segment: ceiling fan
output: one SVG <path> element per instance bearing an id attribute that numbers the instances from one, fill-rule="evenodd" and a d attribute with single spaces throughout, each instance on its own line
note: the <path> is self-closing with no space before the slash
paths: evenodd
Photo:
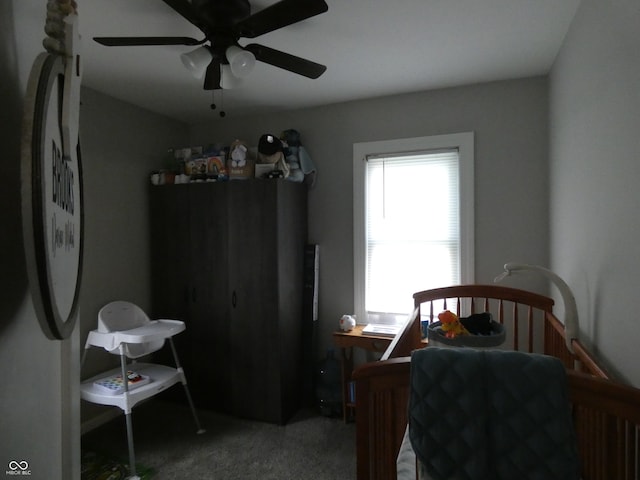
<path id="1" fill-rule="evenodd" d="M 234 61 L 242 67 L 247 65 L 247 54 L 251 61 L 256 60 L 313 79 L 317 78 L 325 72 L 326 66 L 287 53 L 254 43 L 242 47 L 237 43 L 240 38 L 254 38 L 328 11 L 328 6 L 324 0 L 282 0 L 253 14 L 248 0 L 161 0 L 204 33 L 204 39 L 198 40 L 188 37 L 94 37 L 95 41 L 106 46 L 196 45 L 202 46 L 210 62 L 206 68 L 204 90 L 220 89 L 223 67 Z M 228 58 L 238 53 L 242 54 L 235 58 Z"/>

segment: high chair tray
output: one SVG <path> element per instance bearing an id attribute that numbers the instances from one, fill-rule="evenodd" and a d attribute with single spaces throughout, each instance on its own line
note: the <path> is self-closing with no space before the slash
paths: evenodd
<path id="1" fill-rule="evenodd" d="M 147 324 L 133 329 L 110 332 L 101 332 L 97 330 L 92 330 L 89 334 L 87 340 L 87 345 L 98 346 L 110 351 L 116 348 L 123 343 L 137 344 L 167 339 L 185 330 L 185 326 L 184 322 L 176 320 L 161 319 L 151 321 Z"/>

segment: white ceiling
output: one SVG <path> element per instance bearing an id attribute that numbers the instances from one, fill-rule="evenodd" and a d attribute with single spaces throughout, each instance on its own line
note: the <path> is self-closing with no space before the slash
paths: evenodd
<path id="1" fill-rule="evenodd" d="M 240 44 L 258 43 L 324 64 L 328 69 L 320 78 L 313 80 L 259 62 L 242 87 L 224 91 L 222 102 L 218 90 L 215 100 L 231 116 L 320 105 L 393 94 L 543 74 L 549 70 L 581 0 L 327 0 L 328 12 L 251 40 L 240 39 Z M 188 36 L 201 39 L 201 32 L 160 0 L 78 0 L 84 71 L 83 85 L 158 113 L 189 123 L 195 123 L 218 119 L 218 111 L 211 111 L 212 92 L 203 90 L 203 80 L 195 79 L 183 66 L 178 56 L 195 48 L 180 46 L 125 47 L 104 47 L 91 40 L 95 36 Z M 254 0 L 252 13 L 272 4 L 275 0 Z"/>

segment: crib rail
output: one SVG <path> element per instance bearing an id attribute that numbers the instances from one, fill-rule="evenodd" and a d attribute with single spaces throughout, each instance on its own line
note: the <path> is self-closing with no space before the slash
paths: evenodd
<path id="1" fill-rule="evenodd" d="M 491 312 L 494 320 L 504 325 L 508 335 L 503 348 L 512 350 L 532 352 L 541 352 L 544 344 L 544 330 L 545 314 L 551 312 L 554 303 L 553 299 L 527 291 L 494 285 L 463 285 L 422 291 L 414 294 L 414 306 L 420 309 L 421 321 L 430 323 L 437 320 L 437 315 L 444 310 L 449 310 L 461 317 L 483 312 Z"/>
<path id="2" fill-rule="evenodd" d="M 576 432 L 581 460 L 583 480 L 637 480 L 640 476 L 640 390 L 614 381 L 595 377 L 591 375 L 570 371 L 568 376 L 570 400 L 572 405 L 573 421 Z"/>
<path id="3" fill-rule="evenodd" d="M 577 339 L 571 340 L 572 352 L 567 348 L 564 333 L 564 326 L 552 313 L 548 312 L 545 316 L 544 334 L 545 336 L 544 348 L 543 353 L 554 356 L 560 359 L 568 370 L 571 370 L 590 374 L 600 378 L 612 378 L 606 370 L 589 351 L 581 341 Z"/>
<path id="4" fill-rule="evenodd" d="M 504 324 L 508 333 L 505 348 L 515 350 L 552 355 L 560 359 L 569 372 L 569 385 L 575 424 L 583 467 L 583 480 L 638 479 L 640 407 L 640 390 L 615 382 L 597 360 L 579 340 L 572 340 L 570 351 L 565 341 L 563 324 L 552 314 L 553 300 L 531 292 L 494 285 L 463 285 L 419 292 L 414 295 L 415 306 L 418 310 L 415 321 L 404 326 L 402 341 L 394 342 L 383 356 L 385 360 L 362 365 L 353 372 L 356 388 L 357 479 L 396 479 L 396 459 L 407 422 L 406 412 L 409 390 L 410 352 L 420 343 L 416 336 L 421 330 L 419 322 L 432 322 L 443 309 L 449 309 L 461 315 L 490 311 L 495 320 Z"/>
<path id="5" fill-rule="evenodd" d="M 552 313 L 554 302 L 551 298 L 523 290 L 493 285 L 462 285 L 422 291 L 414 294 L 414 306 L 419 309 L 420 321 L 434 322 L 441 311 L 448 309 L 461 316 L 484 312 L 492 313 L 494 320 L 504 325 L 508 333 L 506 342 L 502 348 L 533 353 L 542 353 L 554 356 L 562 360 L 567 369 L 590 373 L 598 377 L 609 378 L 609 374 L 605 370 L 579 340 L 574 339 L 571 343 L 573 352 L 568 349 L 564 334 L 564 326 Z M 402 355 L 408 356 L 410 352 L 405 350 L 395 355 L 389 353 L 390 357 Z"/>
<path id="6" fill-rule="evenodd" d="M 407 423 L 407 411 L 409 391 L 410 357 L 398 357 L 383 361 L 365 364 L 356 369 L 353 373 L 356 389 L 356 436 L 357 480 L 396 480 L 396 460 Z"/>

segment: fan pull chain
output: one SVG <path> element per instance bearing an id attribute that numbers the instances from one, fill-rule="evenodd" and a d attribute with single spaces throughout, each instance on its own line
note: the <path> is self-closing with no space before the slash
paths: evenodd
<path id="1" fill-rule="evenodd" d="M 224 106 L 223 94 L 223 90 L 221 88 L 220 99 L 221 106 L 221 110 L 219 113 L 220 117 L 225 117 L 227 113 L 223 110 Z M 214 111 L 217 107 L 215 103 L 215 90 L 216 89 L 212 90 L 212 103 L 210 104 L 210 108 Z"/>
<path id="2" fill-rule="evenodd" d="M 221 118 L 224 118 L 226 116 L 226 112 L 224 110 L 224 89 L 221 88 L 220 91 L 220 97 L 221 109 L 219 114 Z"/>

